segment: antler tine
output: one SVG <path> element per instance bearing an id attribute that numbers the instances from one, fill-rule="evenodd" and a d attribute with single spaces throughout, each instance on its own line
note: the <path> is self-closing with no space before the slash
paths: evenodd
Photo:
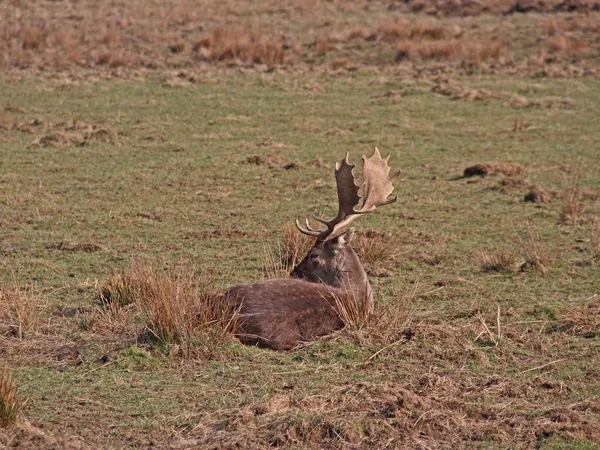
<path id="1" fill-rule="evenodd" d="M 336 164 L 335 173 L 339 205 L 338 214 L 332 220 L 326 220 L 313 214 L 312 217 L 317 221 L 325 225 L 327 229 L 320 231 L 311 227 L 307 218 L 305 230 L 296 219 L 296 225 L 301 232 L 308 235 L 317 237 L 318 240 L 323 241 L 329 240 L 340 235 L 351 222 L 361 215 L 371 212 L 378 207 L 397 201 L 397 196 L 387 199 L 394 189 L 393 182 L 399 175 L 401 170 L 389 176 L 390 167 L 387 163 L 390 156 L 389 153 L 384 160 L 380 154 L 376 146 L 370 159 L 363 155 L 363 200 L 360 210 L 354 210 L 360 200 L 358 193 L 361 186 L 356 185 L 353 172 L 355 165 L 348 162 L 349 153 L 347 153 L 342 161 Z"/>
<path id="2" fill-rule="evenodd" d="M 321 233 L 320 231 L 314 230 L 309 227 L 308 228 L 310 229 L 303 229 L 299 222 L 297 218 L 295 222 L 297 227 L 300 232 L 306 235 L 315 237 L 319 237 Z M 307 221 L 307 227 L 308 225 L 308 219 Z"/>

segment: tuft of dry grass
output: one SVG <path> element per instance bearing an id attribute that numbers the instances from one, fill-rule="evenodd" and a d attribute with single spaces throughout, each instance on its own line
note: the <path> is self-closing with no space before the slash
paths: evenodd
<path id="1" fill-rule="evenodd" d="M 352 330 L 360 330 L 368 325 L 371 316 L 370 305 L 367 294 L 362 298 L 352 291 L 346 289 L 346 295 L 334 295 L 335 305 L 335 310 L 344 324 L 345 328 Z"/>
<path id="2" fill-rule="evenodd" d="M 486 272 L 507 273 L 514 273 L 520 270 L 525 262 L 515 251 L 503 248 L 498 252 L 490 254 L 484 251 L 477 254 L 477 258 L 479 262 L 479 266 Z"/>
<path id="3" fill-rule="evenodd" d="M 457 61 L 465 64 L 471 64 L 477 66 L 489 60 L 497 60 L 502 56 L 504 49 L 503 43 L 499 41 L 488 43 L 452 39 L 441 41 L 415 41 L 407 40 L 399 41 L 396 45 L 396 62 L 405 59 L 416 61 L 427 60 Z"/>
<path id="4" fill-rule="evenodd" d="M 17 424 L 22 414 L 25 404 L 18 396 L 18 390 L 17 386 L 12 379 L 12 375 L 5 366 L 0 374 L 0 428 L 7 428 Z"/>
<path id="5" fill-rule="evenodd" d="M 41 322 L 41 316 L 47 305 L 43 299 L 35 294 L 31 288 L 22 289 L 15 287 L 0 287 L 0 331 L 4 330 L 8 333 L 17 337 L 23 339 L 30 335 L 34 334 L 39 327 Z"/>
<path id="6" fill-rule="evenodd" d="M 292 270 L 299 264 L 315 243 L 315 240 L 301 233 L 293 225 L 286 225 L 274 251 L 268 244 L 263 249 L 263 269 L 268 279 L 274 279 L 287 277 Z"/>
<path id="7" fill-rule="evenodd" d="M 118 321 L 123 313 L 123 308 L 130 306 L 143 316 L 146 329 L 157 341 L 163 344 L 176 346 L 181 355 L 189 356 L 199 348 L 206 350 L 229 340 L 237 316 L 236 311 L 232 311 L 229 305 L 220 301 L 218 295 L 213 293 L 208 282 L 191 271 L 182 270 L 173 274 L 163 270 L 156 270 L 149 261 L 136 261 L 123 273 L 112 277 L 100 290 L 100 299 L 105 305 L 104 315 L 106 320 Z"/>
<path id="8" fill-rule="evenodd" d="M 595 301 L 577 306 L 570 306 L 560 311 L 557 315 L 557 325 L 555 329 L 565 331 L 571 334 L 581 336 L 587 338 L 593 338 L 600 334 L 600 305 L 596 298 Z"/>
<path id="9" fill-rule="evenodd" d="M 549 253 L 544 247 L 538 234 L 529 223 L 526 230 L 526 231 L 519 236 L 519 241 L 521 248 L 521 253 L 525 262 L 525 266 L 539 271 L 542 273 L 546 273 L 546 269 L 556 258 L 556 253 Z"/>
<path id="10" fill-rule="evenodd" d="M 575 223 L 580 220 L 583 212 L 583 202 L 582 204 L 583 197 L 580 189 L 576 188 L 567 188 L 562 194 L 562 200 L 560 216 L 560 221 L 563 223 Z"/>
<path id="11" fill-rule="evenodd" d="M 196 42 L 193 47 L 193 51 L 197 52 L 201 57 L 207 60 L 218 61 L 240 61 L 244 63 L 259 63 L 266 64 L 270 66 L 283 64 L 285 61 L 285 52 L 282 44 L 274 38 L 268 39 L 259 31 L 255 29 L 229 28 L 216 28 L 210 36 L 201 39 Z"/>
<path id="12" fill-rule="evenodd" d="M 356 233 L 351 245 L 356 252 L 368 273 L 376 276 L 389 271 L 397 266 L 400 243 L 397 234 L 388 232 L 384 233 L 371 230 L 361 233 Z"/>

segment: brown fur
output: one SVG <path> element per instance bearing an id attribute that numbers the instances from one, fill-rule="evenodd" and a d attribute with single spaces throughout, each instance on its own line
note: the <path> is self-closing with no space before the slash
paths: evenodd
<path id="1" fill-rule="evenodd" d="M 355 230 L 351 230 L 329 241 L 316 243 L 310 250 L 302 261 L 291 273 L 292 279 L 280 279 L 249 285 L 236 286 L 221 294 L 230 305 L 232 311 L 237 310 L 238 314 L 234 333 L 242 343 L 267 347 L 277 350 L 289 350 L 304 342 L 323 336 L 344 327 L 344 323 L 338 310 L 340 304 L 339 300 L 347 296 L 367 302 L 366 309 L 372 312 L 373 306 L 371 290 L 366 274 L 354 250 L 348 246 Z"/>
<path id="2" fill-rule="evenodd" d="M 343 323 L 335 309 L 335 296 L 345 296 L 344 290 L 296 279 L 279 279 L 256 284 L 239 286 L 230 289 L 224 293 L 225 296 L 239 312 L 235 334 L 243 344 L 264 346 L 278 350 L 290 350 L 302 342 L 309 341 L 343 327 Z"/>

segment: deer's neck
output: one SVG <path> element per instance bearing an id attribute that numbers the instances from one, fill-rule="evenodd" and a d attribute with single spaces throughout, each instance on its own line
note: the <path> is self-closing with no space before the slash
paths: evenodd
<path id="1" fill-rule="evenodd" d="M 338 287 L 348 289 L 355 293 L 358 299 L 367 299 L 369 312 L 373 312 L 373 300 L 371 287 L 368 280 L 366 271 L 364 269 L 357 255 L 353 249 L 349 247 L 344 250 L 346 253 L 343 265 L 340 270 L 335 282 L 335 287 Z"/>

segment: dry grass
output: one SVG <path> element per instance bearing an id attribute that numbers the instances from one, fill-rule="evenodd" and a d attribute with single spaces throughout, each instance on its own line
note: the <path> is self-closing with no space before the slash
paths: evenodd
<path id="1" fill-rule="evenodd" d="M 427 60 L 454 61 L 479 67 L 483 63 L 489 60 L 497 60 L 502 56 L 504 49 L 503 43 L 499 41 L 488 43 L 453 39 L 442 41 L 414 41 L 406 40 L 398 42 L 396 46 L 396 61 L 400 61 L 406 59 L 414 61 Z"/>
<path id="2" fill-rule="evenodd" d="M 592 221 L 591 232 L 591 236 L 592 252 L 595 257 L 600 257 L 600 217 L 595 217 Z"/>
<path id="3" fill-rule="evenodd" d="M 589 53 L 594 48 L 584 42 L 580 40 L 574 39 L 570 39 L 563 35 L 556 35 L 548 38 L 548 46 L 552 52 L 565 52 L 571 56 L 576 56 L 582 54 Z"/>
<path id="4" fill-rule="evenodd" d="M 375 33 L 378 39 L 385 42 L 396 42 L 400 40 L 439 40 L 450 37 L 456 33 L 451 30 L 431 21 L 417 21 L 415 24 L 405 20 L 388 21 L 381 22 Z M 356 32 L 348 34 L 348 39 L 356 38 Z"/>
<path id="5" fill-rule="evenodd" d="M 40 326 L 42 315 L 47 306 L 46 301 L 34 293 L 32 288 L 21 289 L 16 287 L 2 287 L 0 290 L 0 330 L 4 333 L 11 334 L 22 339 L 34 334 Z"/>
<path id="6" fill-rule="evenodd" d="M 128 270 L 111 278 L 101 289 L 100 294 L 101 301 L 105 304 L 104 320 L 118 322 L 122 317 L 124 307 L 130 306 L 143 316 L 146 329 L 151 336 L 162 344 L 175 346 L 180 355 L 187 356 L 194 355 L 197 349 L 210 351 L 216 346 L 231 339 L 230 333 L 235 325 L 236 311 L 232 311 L 227 304 L 220 302 L 218 296 L 209 288 L 210 284 L 193 272 L 183 270 L 173 274 L 163 270 L 157 270 L 148 261 L 139 261 L 131 264 Z"/>
<path id="7" fill-rule="evenodd" d="M 286 278 L 289 274 L 302 260 L 315 243 L 314 239 L 307 236 L 299 232 L 295 226 L 287 225 L 284 228 L 276 248 L 274 250 L 268 243 L 263 249 L 263 269 L 268 279 Z"/>
<path id="8" fill-rule="evenodd" d="M 525 268 L 531 268 L 537 270 L 542 273 L 546 273 L 546 269 L 556 258 L 556 253 L 549 253 L 544 247 L 538 234 L 530 224 L 528 224 L 526 231 L 519 236 L 519 241 L 521 248 L 521 253 L 525 262 Z"/>
<path id="9" fill-rule="evenodd" d="M 335 303 L 335 310 L 344 324 L 345 328 L 352 330 L 360 330 L 368 325 L 371 313 L 368 298 L 366 292 L 364 298 L 360 298 L 357 294 L 347 289 L 346 294 L 342 296 L 334 295 Z"/>
<path id="10" fill-rule="evenodd" d="M 581 219 L 583 212 L 583 197 L 580 189 L 572 187 L 565 190 L 562 194 L 562 201 L 560 215 L 560 221 L 563 223 L 576 223 Z"/>
<path id="11" fill-rule="evenodd" d="M 7 428 L 17 424 L 22 414 L 25 404 L 18 396 L 18 390 L 17 386 L 12 379 L 10 372 L 4 367 L 0 375 L 0 428 Z"/>
<path id="12" fill-rule="evenodd" d="M 480 252 L 477 256 L 478 262 L 483 271 L 487 272 L 506 273 L 514 273 L 520 270 L 525 262 L 515 251 L 503 248 L 500 251 L 490 254 L 484 251 Z"/>
<path id="13" fill-rule="evenodd" d="M 255 29 L 231 28 L 216 28 L 210 36 L 201 39 L 193 46 L 193 50 L 206 60 L 221 61 L 240 61 L 244 63 L 257 63 L 266 64 L 270 66 L 279 65 L 285 63 L 285 52 L 281 43 L 275 38 L 266 39 L 261 32 Z"/>
<path id="14" fill-rule="evenodd" d="M 593 338 L 600 334 L 600 305 L 597 298 L 594 298 L 594 301 L 578 306 L 570 306 L 560 311 L 557 315 L 557 324 L 556 329 L 564 331 L 574 335 L 581 336 L 587 338 Z"/>
<path id="15" fill-rule="evenodd" d="M 400 248 L 400 240 L 396 233 L 382 233 L 371 230 L 365 232 L 356 234 L 351 244 L 359 257 L 363 265 L 368 273 L 376 276 L 385 274 L 396 267 L 398 263 L 398 256 Z"/>

